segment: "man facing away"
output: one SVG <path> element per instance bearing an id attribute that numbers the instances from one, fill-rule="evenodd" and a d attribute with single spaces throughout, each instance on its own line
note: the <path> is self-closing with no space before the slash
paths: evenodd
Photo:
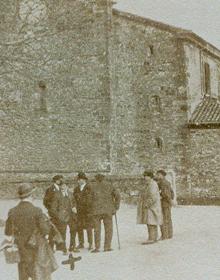
<path id="1" fill-rule="evenodd" d="M 88 249 L 91 250 L 93 245 L 93 228 L 92 221 L 90 216 L 92 199 L 91 194 L 91 187 L 88 182 L 88 179 L 85 173 L 81 172 L 79 172 L 77 178 L 78 186 L 75 188 L 73 193 L 73 197 L 76 203 L 77 215 L 77 226 L 79 242 L 77 249 L 81 249 L 84 248 L 84 229 L 86 229 L 87 233 L 87 237 L 89 245 Z"/>
<path id="2" fill-rule="evenodd" d="M 18 247 L 20 257 L 20 261 L 18 264 L 19 280 L 35 279 L 35 268 L 37 253 L 38 248 L 33 248 L 28 246 L 28 242 L 35 231 L 39 231 L 43 237 L 49 234 L 50 225 L 48 220 L 40 208 L 36 207 L 32 204 L 32 194 L 34 190 L 30 185 L 24 184 L 19 187 L 18 194 L 20 199 L 20 203 L 9 211 L 5 229 L 5 234 L 8 238 L 13 237 L 15 238 L 15 242 Z M 49 272 L 47 279 L 51 279 Z"/>
<path id="3" fill-rule="evenodd" d="M 173 228 L 171 214 L 172 200 L 174 197 L 174 193 L 171 187 L 171 185 L 169 181 L 165 178 L 167 173 L 163 170 L 158 170 L 156 174 L 156 179 L 159 187 L 161 199 L 162 212 L 163 216 L 163 225 L 161 225 L 161 240 L 170 239 L 173 237 Z"/>
<path id="4" fill-rule="evenodd" d="M 91 253 L 96 253 L 100 251 L 101 233 L 101 220 L 104 224 L 105 235 L 104 248 L 104 252 L 111 251 L 111 244 L 113 233 L 113 216 L 119 208 L 120 204 L 120 195 L 118 191 L 107 181 L 103 175 L 99 174 L 95 176 L 96 182 L 92 189 L 92 202 L 93 200 L 92 208 L 92 212 L 94 225 L 95 235 L 95 248 Z"/>

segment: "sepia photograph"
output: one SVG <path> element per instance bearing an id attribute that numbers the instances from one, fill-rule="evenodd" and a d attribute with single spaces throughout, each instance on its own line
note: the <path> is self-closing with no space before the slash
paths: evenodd
<path id="1" fill-rule="evenodd" d="M 0 171 L 0 280 L 220 280 L 220 0 L 4 0 L 0 0 L 0 156 L 1 160 Z"/>

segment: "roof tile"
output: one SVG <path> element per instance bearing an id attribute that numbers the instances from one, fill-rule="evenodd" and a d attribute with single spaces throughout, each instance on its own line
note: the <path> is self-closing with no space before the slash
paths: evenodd
<path id="1" fill-rule="evenodd" d="M 189 124 L 200 125 L 207 125 L 220 124 L 220 103 L 218 99 L 217 98 L 209 97 L 205 97 L 201 102 L 196 108 L 192 114 Z"/>

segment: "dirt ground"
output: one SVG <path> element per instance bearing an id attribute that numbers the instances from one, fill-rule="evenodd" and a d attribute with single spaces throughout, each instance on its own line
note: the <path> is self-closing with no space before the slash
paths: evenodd
<path id="1" fill-rule="evenodd" d="M 173 209 L 174 237 L 172 240 L 158 242 L 157 244 L 145 246 L 140 244 L 147 239 L 147 231 L 145 226 L 136 225 L 136 207 L 129 205 L 122 205 L 118 215 L 121 244 L 121 250 L 118 250 L 116 231 L 114 233 L 113 244 L 114 251 L 106 253 L 92 254 L 85 249 L 81 251 L 78 255 L 82 256 L 82 260 L 76 264 L 76 270 L 70 271 L 68 267 L 60 265 L 59 269 L 53 274 L 53 280 L 59 280 L 63 279 L 68 280 L 74 279 L 81 280 L 185 280 L 220 280 L 220 274 L 220 207 L 208 206 L 179 206 Z M 6 265 L 2 253 L 0 256 L 0 279 L 5 280 L 13 280 L 17 279 L 17 270 L 16 265 Z M 0 201 L 0 218 L 5 219 L 9 208 L 18 203 L 14 201 Z M 60 253 L 55 253 L 59 264 L 66 258 Z M 0 242 L 3 238 L 3 228 L 0 229 Z M 42 203 L 36 200 L 36 205 Z"/>

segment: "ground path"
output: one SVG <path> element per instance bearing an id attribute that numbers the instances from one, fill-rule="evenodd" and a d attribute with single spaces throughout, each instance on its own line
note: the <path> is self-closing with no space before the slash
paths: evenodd
<path id="1" fill-rule="evenodd" d="M 129 205 L 122 205 L 121 209 L 118 214 L 122 250 L 117 250 L 117 240 L 115 232 L 113 242 L 114 251 L 106 253 L 92 254 L 85 249 L 81 251 L 82 260 L 76 264 L 76 268 L 74 272 L 70 271 L 67 267 L 60 266 L 57 272 L 53 274 L 53 280 L 69 280 L 73 279 L 82 280 L 220 280 L 220 207 L 208 206 L 180 206 L 173 209 L 174 231 L 175 235 L 173 240 L 159 242 L 155 245 L 143 246 L 139 244 L 146 239 L 146 227 L 135 225 L 136 211 L 136 207 Z M 6 265 L 2 253 L 0 256 L 0 280 L 13 280 L 17 279 L 17 271 L 15 265 Z M 5 219 L 8 209 L 14 205 L 15 201 L 0 201 L 0 217 Z M 61 253 L 56 254 L 59 263 L 65 258 Z M 2 240 L 2 229 L 0 237 Z"/>

